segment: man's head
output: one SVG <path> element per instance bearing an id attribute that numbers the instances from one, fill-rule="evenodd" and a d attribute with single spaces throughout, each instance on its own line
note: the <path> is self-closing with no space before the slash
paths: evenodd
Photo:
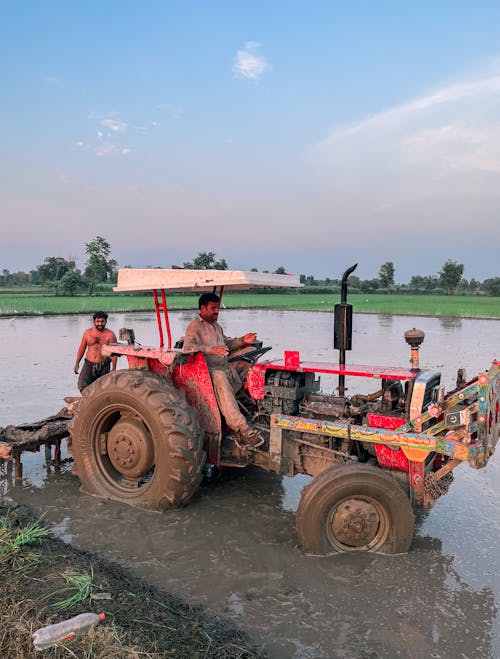
<path id="1" fill-rule="evenodd" d="M 108 316 L 109 315 L 104 312 L 100 311 L 93 313 L 93 319 L 95 328 L 99 331 L 103 331 L 106 325 L 107 320 Z"/>
<path id="2" fill-rule="evenodd" d="M 206 321 L 210 323 L 213 323 L 217 321 L 219 312 L 220 304 L 220 297 L 213 293 L 205 293 L 200 296 L 199 301 L 200 316 Z"/>

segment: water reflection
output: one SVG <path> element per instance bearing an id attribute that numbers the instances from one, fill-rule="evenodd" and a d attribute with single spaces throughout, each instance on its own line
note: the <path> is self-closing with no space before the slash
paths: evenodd
<path id="1" fill-rule="evenodd" d="M 439 319 L 440 326 L 445 330 L 450 330 L 461 329 L 462 325 L 462 319 L 457 317 L 443 317 Z"/>
<path id="2" fill-rule="evenodd" d="M 394 316 L 393 316 L 389 314 L 379 314 L 377 316 L 379 323 L 380 327 L 384 328 L 388 328 L 392 327 L 393 321 Z"/>

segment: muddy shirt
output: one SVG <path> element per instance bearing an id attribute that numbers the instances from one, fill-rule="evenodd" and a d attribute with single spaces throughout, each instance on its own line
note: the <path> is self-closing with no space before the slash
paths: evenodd
<path id="1" fill-rule="evenodd" d="M 225 336 L 222 327 L 216 322 L 211 324 L 199 316 L 187 326 L 184 339 L 183 352 L 202 352 L 205 356 L 208 367 L 212 370 L 222 370 L 227 371 L 229 367 L 227 356 L 209 355 L 210 349 L 216 346 L 227 346 L 230 352 L 244 345 L 244 341 L 240 338 L 229 338 Z"/>

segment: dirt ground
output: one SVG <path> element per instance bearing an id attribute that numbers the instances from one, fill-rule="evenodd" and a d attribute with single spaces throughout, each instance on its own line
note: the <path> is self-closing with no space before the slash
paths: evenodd
<path id="1" fill-rule="evenodd" d="M 101 659 L 152 657 L 158 659 L 166 657 L 229 659 L 263 657 L 264 653 L 252 644 L 249 638 L 231 624 L 199 607 L 192 607 L 184 600 L 147 584 L 129 574 L 121 567 L 103 560 L 90 553 L 78 550 L 49 535 L 19 549 L 9 560 L 0 560 L 0 656 L 19 659 L 38 657 L 71 657 Z M 90 632 L 56 648 L 35 653 L 32 640 L 32 632 L 45 625 L 61 621 L 83 612 L 106 613 L 106 621 Z M 72 594 L 71 589 L 61 593 L 56 591 L 69 586 L 65 576 L 70 573 L 90 575 L 92 584 L 89 598 L 62 611 L 53 605 Z M 35 519 L 26 506 L 8 509 L 0 504 L 0 516 L 10 521 L 14 535 Z M 0 533 L 0 550 L 7 543 L 7 534 Z M 111 599 L 95 599 L 100 595 Z"/>

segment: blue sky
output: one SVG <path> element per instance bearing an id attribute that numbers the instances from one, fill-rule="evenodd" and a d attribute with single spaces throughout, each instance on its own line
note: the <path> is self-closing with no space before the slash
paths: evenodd
<path id="1" fill-rule="evenodd" d="M 136 266 L 181 264 L 201 251 L 214 251 L 236 269 L 285 267 L 289 272 L 335 277 L 356 261 L 360 277 L 375 277 L 382 262 L 394 261 L 397 281 L 408 281 L 412 274 L 435 274 L 448 257 L 463 262 L 466 278 L 500 276 L 500 2 L 352 2 L 154 2 L 150 1 L 60 2 L 17 1 L 0 3 L 0 215 L 2 222 L 0 269 L 31 269 L 48 256 L 74 257 L 84 267 L 84 244 L 99 234 L 106 237 L 119 264 Z"/>

